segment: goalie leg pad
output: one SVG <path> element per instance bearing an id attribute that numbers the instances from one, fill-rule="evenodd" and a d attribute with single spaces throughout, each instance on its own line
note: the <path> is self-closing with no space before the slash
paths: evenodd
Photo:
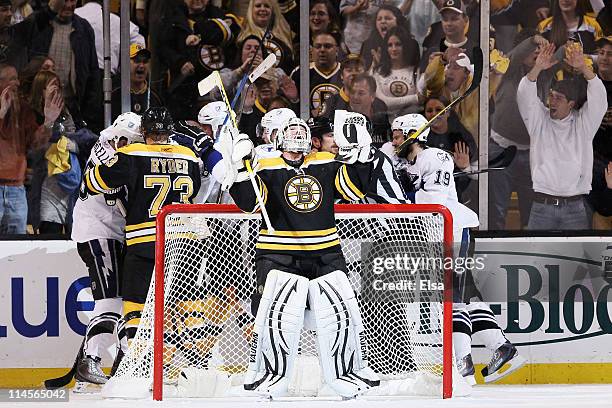
<path id="1" fill-rule="evenodd" d="M 287 395 L 289 382 L 295 363 L 303 323 L 305 306 L 308 293 L 308 279 L 303 277 L 277 270 L 271 270 L 268 274 L 256 317 L 249 360 L 249 367 L 245 378 L 244 389 L 259 392 L 271 397 Z"/>
<path id="2" fill-rule="evenodd" d="M 379 378 L 368 366 L 368 351 L 364 328 L 356 298 L 345 273 L 341 271 L 335 271 L 310 282 L 308 295 L 311 308 L 314 312 L 317 336 L 317 346 L 324 380 L 335 392 L 344 397 L 353 397 L 367 390 L 380 384 Z"/>

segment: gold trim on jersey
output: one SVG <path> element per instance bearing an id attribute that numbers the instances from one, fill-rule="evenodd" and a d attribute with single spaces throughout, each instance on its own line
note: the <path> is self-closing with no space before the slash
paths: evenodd
<path id="1" fill-rule="evenodd" d="M 96 167 L 90 169 L 85 172 L 85 182 L 88 189 L 92 194 L 102 194 L 110 192 L 111 190 L 110 188 L 106 189 L 103 188 L 98 181 L 97 177 L 99 177 L 99 169 L 97 165 Z M 109 187 L 104 183 L 103 181 L 104 186 Z M 96 169 L 98 173 L 96 176 Z"/>
<path id="2" fill-rule="evenodd" d="M 345 87 L 342 87 L 339 92 L 339 96 L 341 97 L 344 102 L 348 103 L 349 101 L 349 96 L 345 93 L 344 88 Z"/>
<path id="3" fill-rule="evenodd" d="M 137 224 L 127 225 L 125 228 L 126 232 L 146 228 L 155 227 L 156 225 L 156 221 L 148 221 L 150 222 L 145 222 Z"/>
<path id="4" fill-rule="evenodd" d="M 262 249 L 285 250 L 297 250 L 310 251 L 329 248 L 339 244 L 339 239 L 336 226 L 328 229 L 320 230 L 294 231 L 275 231 L 272 233 L 266 229 L 261 229 L 256 247 Z"/>
<path id="5" fill-rule="evenodd" d="M 227 41 L 230 35 L 230 33 L 228 33 L 228 28 L 221 22 L 222 20 L 218 18 L 211 19 L 211 20 L 218 25 L 221 30 L 223 34 L 223 38 L 222 43 L 223 44 Z"/>
<path id="6" fill-rule="evenodd" d="M 319 75 L 327 80 L 334 76 L 340 69 L 340 64 L 336 62 L 336 66 L 327 73 L 325 73 L 317 68 L 315 63 L 313 61 L 310 65 L 310 69 L 314 69 Z M 319 84 L 322 85 L 324 84 Z"/>
<path id="7" fill-rule="evenodd" d="M 261 105 L 261 101 L 260 103 L 259 99 L 256 99 L 254 105 L 260 112 L 264 114 L 267 113 L 267 109 Z"/>
<path id="8" fill-rule="evenodd" d="M 126 225 L 125 229 L 126 235 L 126 243 L 128 246 L 140 243 L 147 242 L 154 242 L 156 235 L 156 221 L 150 221 L 137 224 Z"/>
<path id="9" fill-rule="evenodd" d="M 345 200 L 350 201 L 350 202 L 359 200 L 365 196 L 354 184 L 350 179 L 346 166 L 347 165 L 343 165 L 336 175 L 335 182 L 336 189 L 338 190 Z"/>
<path id="10" fill-rule="evenodd" d="M 264 205 L 267 203 L 268 194 L 268 190 L 267 187 L 263 181 L 260 177 L 256 177 L 256 179 L 260 194 Z M 248 213 L 252 213 L 250 214 L 256 213 L 261 211 L 260 202 L 256 198 L 256 203 L 253 209 L 254 210 Z"/>
<path id="11" fill-rule="evenodd" d="M 197 161 L 198 159 L 194 152 L 188 148 L 180 145 L 162 144 L 156 144 L 150 145 L 139 143 L 134 143 L 116 150 L 119 152 L 130 155 L 140 156 L 172 158 L 184 158 L 193 161 Z"/>

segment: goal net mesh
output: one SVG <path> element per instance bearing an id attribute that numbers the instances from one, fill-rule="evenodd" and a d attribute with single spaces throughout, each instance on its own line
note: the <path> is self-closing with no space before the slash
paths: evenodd
<path id="1" fill-rule="evenodd" d="M 250 297 L 258 291 L 255 273 L 255 245 L 261 225 L 260 216 L 236 212 L 216 213 L 199 211 L 168 213 L 165 221 L 164 248 L 163 299 L 155 299 L 155 286 L 162 284 L 153 278 L 137 332 L 115 375 L 105 389 L 105 395 L 126 397 L 150 394 L 153 378 L 155 302 L 163 302 L 164 342 L 162 353 L 164 396 L 177 394 L 167 391 L 177 384 L 182 371 L 187 367 L 221 371 L 232 377 L 233 388 L 240 388 L 241 375 L 246 371 L 253 319 L 250 309 Z M 351 210 L 354 206 L 337 206 L 336 215 L 338 230 L 351 284 L 357 295 L 369 346 L 369 365 L 383 380 L 381 387 L 371 393 L 442 396 L 443 366 L 443 291 L 432 289 L 432 285 L 444 282 L 443 264 L 425 261 L 444 258 L 444 219 L 440 214 L 410 212 L 410 206 L 400 206 L 407 211 L 381 212 L 356 212 Z M 318 395 L 322 386 L 318 366 L 315 331 L 308 330 L 308 312 L 296 369 L 297 377 L 289 388 L 297 395 Z M 394 258 L 396 263 L 386 265 L 374 258 Z M 311 382 L 315 379 L 314 390 L 300 383 L 306 378 Z"/>

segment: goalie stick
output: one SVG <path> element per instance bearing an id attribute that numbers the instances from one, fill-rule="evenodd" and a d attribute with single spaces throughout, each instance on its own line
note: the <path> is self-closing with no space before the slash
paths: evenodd
<path id="1" fill-rule="evenodd" d="M 433 122 L 440 116 L 447 112 L 456 105 L 462 101 L 478 88 L 482 79 L 483 67 L 483 55 L 482 51 L 478 46 L 473 48 L 472 56 L 474 68 L 474 72 L 471 85 L 463 94 L 454 100 L 448 105 L 434 116 L 425 124 L 414 133 L 407 138 L 401 145 L 397 147 L 395 151 L 399 154 L 404 149 L 408 143 L 419 136 L 423 132 L 430 127 Z"/>
<path id="2" fill-rule="evenodd" d="M 453 175 L 455 177 L 462 177 L 481 174 L 486 173 L 493 171 L 503 170 L 507 168 L 512 162 L 516 154 L 517 150 L 516 146 L 509 146 L 501 153 L 496 157 L 490 160 L 489 159 L 488 168 L 480 170 L 455 172 Z"/>
<path id="3" fill-rule="evenodd" d="M 44 388 L 50 390 L 65 387 L 71 382 L 75 375 L 78 363 L 82 353 L 85 343 L 85 338 L 84 338 L 76 357 L 72 367 L 66 374 L 60 377 L 56 378 L 48 379 L 44 381 Z"/>

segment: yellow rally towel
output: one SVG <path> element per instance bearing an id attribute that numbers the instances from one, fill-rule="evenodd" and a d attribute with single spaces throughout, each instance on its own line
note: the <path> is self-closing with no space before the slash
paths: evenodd
<path id="1" fill-rule="evenodd" d="M 70 160 L 70 153 L 68 149 L 68 140 L 65 136 L 61 136 L 59 140 L 51 145 L 45 154 L 45 158 L 47 159 L 48 167 L 48 175 L 50 176 L 63 173 L 71 169 Z"/>

